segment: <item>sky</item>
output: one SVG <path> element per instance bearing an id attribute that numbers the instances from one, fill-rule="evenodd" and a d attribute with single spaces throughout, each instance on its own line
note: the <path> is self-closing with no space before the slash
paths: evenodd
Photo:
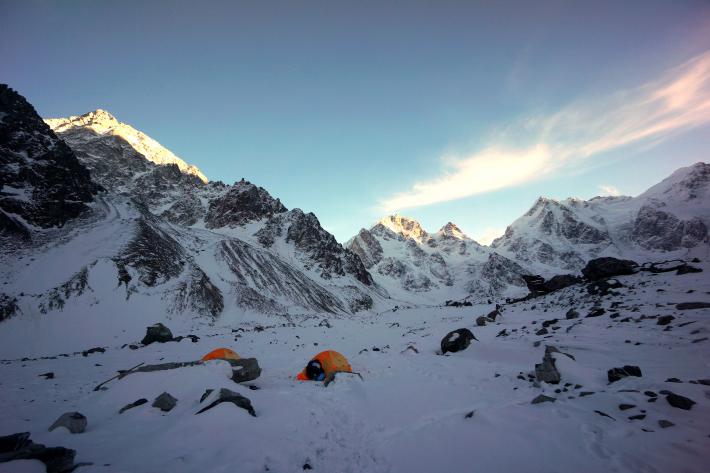
<path id="1" fill-rule="evenodd" d="M 386 215 L 396 212 L 419 220 L 427 231 L 436 231 L 450 220 L 481 243 L 488 243 L 542 196 L 557 198 L 639 194 L 680 167 L 710 158 L 710 3 L 705 0 L 578 1 L 371 1 L 240 2 L 236 1 L 0 1 L 0 80 L 22 93 L 43 117 L 66 117 L 101 108 L 152 137 L 186 161 L 199 167 L 210 179 L 231 183 L 243 178 L 263 187 L 289 207 L 314 212 L 323 226 L 343 242 Z"/>

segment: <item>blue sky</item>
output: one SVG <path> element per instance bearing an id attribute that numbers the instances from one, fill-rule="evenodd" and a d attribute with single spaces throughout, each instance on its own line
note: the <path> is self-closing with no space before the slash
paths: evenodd
<path id="1" fill-rule="evenodd" d="M 243 177 L 267 189 L 289 206 L 311 211 L 342 242 L 390 211 L 412 216 L 432 232 L 452 220 L 470 235 L 485 241 L 527 210 L 538 196 L 589 198 L 610 190 L 635 196 L 679 167 L 709 159 L 710 139 L 710 4 L 700 0 L 597 2 L 552 1 L 486 2 L 274 2 L 88 1 L 52 2 L 0 0 L 0 78 L 27 97 L 44 117 L 70 116 L 102 108 L 151 136 L 214 180 L 232 182 Z"/>

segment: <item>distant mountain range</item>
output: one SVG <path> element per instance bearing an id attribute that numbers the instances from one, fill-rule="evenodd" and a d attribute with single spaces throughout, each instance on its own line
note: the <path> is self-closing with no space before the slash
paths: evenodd
<path id="1" fill-rule="evenodd" d="M 478 244 L 450 222 L 435 233 L 427 233 L 417 221 L 396 215 L 387 217 L 368 229 L 363 229 L 343 246 L 321 226 L 315 214 L 287 208 L 264 189 L 243 180 L 230 185 L 209 181 L 198 168 L 183 161 L 151 138 L 100 109 L 77 117 L 42 120 L 27 100 L 5 85 L 0 90 L 0 318 L 73 309 L 80 314 L 100 310 L 118 314 L 127 310 L 214 317 L 234 311 L 280 314 L 321 312 L 339 314 L 384 310 L 400 304 L 439 304 L 448 299 L 493 300 L 526 294 L 524 275 L 577 273 L 588 259 L 608 255 L 643 260 L 708 255 L 708 227 L 710 223 L 710 165 L 702 162 L 679 170 L 638 197 L 598 197 L 587 201 L 575 199 L 557 201 L 541 197 L 526 214 L 517 219 L 490 247 Z"/>

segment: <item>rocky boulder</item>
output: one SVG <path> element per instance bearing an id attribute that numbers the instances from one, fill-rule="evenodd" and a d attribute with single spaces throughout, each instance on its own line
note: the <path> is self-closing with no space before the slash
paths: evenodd
<path id="1" fill-rule="evenodd" d="M 70 433 L 75 434 L 84 432 L 87 425 L 87 418 L 79 412 L 68 412 L 61 415 L 48 429 L 50 432 L 60 427 L 65 427 Z"/>
<path id="2" fill-rule="evenodd" d="M 609 278 L 614 276 L 634 274 L 638 266 L 636 262 L 629 260 L 623 260 L 611 257 L 604 257 L 590 260 L 582 270 L 583 276 L 589 280 L 596 280 Z"/>
<path id="3" fill-rule="evenodd" d="M 442 354 L 449 352 L 456 352 L 464 350 L 469 346 L 472 340 L 477 340 L 471 331 L 465 328 L 461 328 L 448 333 L 441 341 L 441 350 Z"/>
<path id="4" fill-rule="evenodd" d="M 168 342 L 173 340 L 173 335 L 169 328 L 161 323 L 157 323 L 153 325 L 146 328 L 146 336 L 142 339 L 141 344 L 148 345 L 155 342 L 163 343 Z"/>
<path id="5" fill-rule="evenodd" d="M 607 373 L 609 383 L 612 383 L 621 380 L 622 378 L 631 376 L 636 377 L 641 377 L 642 375 L 640 368 L 638 366 L 628 365 L 624 365 L 626 366 L 609 369 Z"/>

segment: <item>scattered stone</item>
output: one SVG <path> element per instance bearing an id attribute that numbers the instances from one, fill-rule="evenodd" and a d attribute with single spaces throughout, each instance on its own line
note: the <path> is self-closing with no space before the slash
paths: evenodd
<path id="1" fill-rule="evenodd" d="M 87 425 L 87 418 L 79 412 L 68 412 L 61 415 L 48 429 L 50 432 L 60 427 L 65 427 L 70 433 L 75 434 L 84 432 Z"/>
<path id="2" fill-rule="evenodd" d="M 304 465 L 302 467 L 303 470 L 311 470 L 313 469 L 311 465 L 308 463 L 304 463 Z"/>
<path id="3" fill-rule="evenodd" d="M 442 354 L 449 352 L 456 352 L 464 350 L 469 346 L 472 340 L 477 340 L 471 331 L 465 328 L 461 328 L 448 333 L 441 341 L 441 350 Z"/>
<path id="4" fill-rule="evenodd" d="M 676 304 L 676 309 L 681 310 L 692 310 L 697 309 L 710 308 L 710 302 L 687 302 L 683 303 Z"/>
<path id="5" fill-rule="evenodd" d="M 666 395 L 666 399 L 669 404 L 674 407 L 685 410 L 690 410 L 696 402 L 684 396 L 670 392 Z"/>
<path id="6" fill-rule="evenodd" d="M 660 317 L 659 317 L 657 321 L 657 325 L 668 325 L 672 321 L 676 318 L 675 317 L 671 315 L 665 315 Z"/>
<path id="7" fill-rule="evenodd" d="M 629 417 L 628 419 L 631 420 L 642 420 L 646 418 L 646 415 L 644 414 L 637 414 L 639 415 L 634 415 Z"/>
<path id="8" fill-rule="evenodd" d="M 196 413 L 199 414 L 204 412 L 224 402 L 229 402 L 239 407 L 248 411 L 251 416 L 256 417 L 254 409 L 249 399 L 237 393 L 225 388 L 221 388 L 218 394 L 217 399 Z"/>
<path id="9" fill-rule="evenodd" d="M 464 417 L 465 418 L 472 418 L 474 414 L 475 411 L 471 411 L 467 413 Z"/>
<path id="10" fill-rule="evenodd" d="M 537 404 L 545 402 L 555 402 L 556 400 L 557 399 L 541 394 L 540 394 L 531 401 L 531 404 Z"/>
<path id="11" fill-rule="evenodd" d="M 591 312 L 587 314 L 586 318 L 589 318 L 598 317 L 604 314 L 605 313 L 605 309 L 603 308 L 596 308 L 591 311 Z"/>
<path id="12" fill-rule="evenodd" d="M 551 319 L 542 322 L 542 327 L 545 328 L 546 328 L 557 323 L 558 321 L 558 319 Z"/>
<path id="13" fill-rule="evenodd" d="M 661 428 L 668 428 L 674 426 L 675 424 L 667 420 L 663 419 L 661 420 L 659 420 L 658 423 Z"/>
<path id="14" fill-rule="evenodd" d="M 670 378 L 667 378 L 665 382 L 677 383 L 681 383 L 683 382 L 679 379 L 674 377 Z"/>
<path id="15" fill-rule="evenodd" d="M 632 376 L 637 377 L 641 377 L 642 375 L 640 368 L 638 366 L 626 365 L 621 368 L 613 368 L 607 371 L 609 383 L 615 382 L 625 377 Z"/>
<path id="16" fill-rule="evenodd" d="M 156 407 L 160 409 L 160 410 L 164 412 L 168 412 L 174 408 L 178 400 L 168 393 L 164 391 L 162 394 L 155 398 L 154 402 L 152 403 L 152 407 Z"/>
<path id="17" fill-rule="evenodd" d="M 555 360 L 551 354 L 554 351 L 546 349 L 545 354 L 541 363 L 535 365 L 535 374 L 538 382 L 546 382 L 552 384 L 558 384 L 561 379 L 561 375 L 556 367 Z"/>
<path id="18" fill-rule="evenodd" d="M 595 394 L 595 392 L 583 391 L 578 395 L 581 397 L 583 397 Z"/>
<path id="19" fill-rule="evenodd" d="M 582 270 L 582 274 L 589 280 L 596 280 L 603 279 L 615 276 L 632 274 L 636 272 L 638 264 L 630 260 L 622 260 L 611 257 L 603 257 L 590 260 Z"/>
<path id="20" fill-rule="evenodd" d="M 594 411 L 594 412 L 601 416 L 611 418 L 609 419 L 616 420 L 613 417 L 601 411 L 597 410 Z"/>
<path id="21" fill-rule="evenodd" d="M 168 342 L 173 340 L 173 335 L 169 328 L 161 323 L 157 323 L 153 325 L 148 327 L 147 327 L 145 336 L 141 342 L 144 345 L 148 345 L 155 342 L 163 343 Z"/>
<path id="22" fill-rule="evenodd" d="M 567 320 L 577 319 L 579 316 L 580 315 L 579 312 L 574 309 L 570 308 L 572 309 L 569 309 L 565 315 L 565 316 Z"/>
<path id="23" fill-rule="evenodd" d="M 636 405 L 628 404 L 621 404 L 617 407 L 622 411 L 634 408 L 636 407 Z"/>
<path id="24" fill-rule="evenodd" d="M 202 396 L 201 397 L 199 402 L 202 403 L 213 391 L 213 389 L 206 389 Z"/>
<path id="25" fill-rule="evenodd" d="M 99 347 L 95 347 L 90 349 L 89 349 L 82 352 L 82 356 L 86 357 L 90 354 L 97 353 L 103 353 L 107 350 L 105 348 Z"/>
<path id="26" fill-rule="evenodd" d="M 41 374 L 37 375 L 40 377 L 44 377 L 46 379 L 44 380 L 54 379 L 55 376 L 53 372 L 49 372 Z"/>
<path id="27" fill-rule="evenodd" d="M 495 336 L 498 337 L 505 337 L 509 335 L 507 331 L 507 329 L 503 329 Z"/>
<path id="28" fill-rule="evenodd" d="M 659 395 L 652 391 L 645 391 L 644 394 L 649 397 L 655 398 Z"/>
<path id="29" fill-rule="evenodd" d="M 540 336 L 548 334 L 550 332 L 545 328 L 539 329 L 536 333 L 537 336 Z"/>
<path id="30" fill-rule="evenodd" d="M 710 386 L 710 379 L 699 379 L 695 381 L 697 382 L 697 383 L 702 385 L 709 386 Z"/>
<path id="31" fill-rule="evenodd" d="M 123 407 L 119 410 L 119 414 L 121 414 L 126 411 L 133 408 L 148 403 L 147 399 L 143 398 L 141 398 Z"/>

